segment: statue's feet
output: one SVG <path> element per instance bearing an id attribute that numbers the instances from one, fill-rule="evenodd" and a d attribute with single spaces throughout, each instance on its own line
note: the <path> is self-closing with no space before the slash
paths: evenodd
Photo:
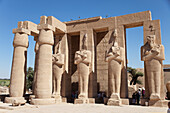
<path id="1" fill-rule="evenodd" d="M 79 99 L 84 98 L 86 98 L 86 95 L 84 93 L 80 93 L 78 96 Z"/>
<path id="2" fill-rule="evenodd" d="M 152 93 L 150 96 L 150 100 L 160 100 L 160 95 L 157 93 Z"/>
<path id="3" fill-rule="evenodd" d="M 60 94 L 55 92 L 55 93 L 52 94 L 52 98 L 61 98 Z"/>
<path id="4" fill-rule="evenodd" d="M 112 93 L 110 98 L 112 99 L 119 100 L 120 100 L 120 97 L 118 93 Z"/>

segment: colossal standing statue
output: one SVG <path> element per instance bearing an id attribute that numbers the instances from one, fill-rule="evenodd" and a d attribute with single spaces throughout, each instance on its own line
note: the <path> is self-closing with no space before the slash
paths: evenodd
<path id="1" fill-rule="evenodd" d="M 144 61 L 145 61 L 146 69 L 146 71 L 148 78 L 150 99 L 157 99 L 159 100 L 160 99 L 161 79 L 162 65 L 161 61 L 165 59 L 164 52 L 164 47 L 163 45 L 159 45 L 155 43 L 155 37 L 156 39 L 155 35 L 148 35 L 147 38 L 147 43 L 143 46 L 141 48 L 141 60 Z"/>
<path id="2" fill-rule="evenodd" d="M 74 63 L 77 64 L 78 73 L 79 81 L 79 93 L 78 98 L 80 99 L 84 99 L 88 98 L 88 86 L 89 72 L 89 68 L 91 61 L 91 51 L 87 50 L 87 46 L 85 44 L 85 40 L 82 46 L 82 49 L 80 51 L 76 51 L 75 55 L 75 59 Z M 87 38 L 87 35 L 85 35 L 84 38 Z"/>
<path id="3" fill-rule="evenodd" d="M 52 55 L 53 67 L 53 96 L 56 98 L 61 99 L 60 93 L 61 89 L 61 80 L 63 72 L 64 62 L 64 53 L 63 55 L 60 51 L 60 42 L 59 40 L 56 54 L 54 54 Z"/>
<path id="4" fill-rule="evenodd" d="M 106 61 L 108 62 L 108 67 L 109 83 L 110 95 L 110 99 L 108 100 L 108 104 L 112 104 L 113 103 L 115 105 L 114 101 L 119 101 L 119 102 L 115 102 L 119 104 L 117 105 L 120 105 L 120 90 L 121 78 L 121 68 L 123 60 L 124 52 L 123 48 L 118 46 L 118 44 L 115 40 L 113 47 L 112 45 L 110 52 L 109 51 L 106 57 Z"/>

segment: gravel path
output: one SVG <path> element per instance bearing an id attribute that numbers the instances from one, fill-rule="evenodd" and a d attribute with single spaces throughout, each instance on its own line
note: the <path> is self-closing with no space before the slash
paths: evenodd
<path id="1" fill-rule="evenodd" d="M 163 107 L 146 107 L 130 105 L 118 106 L 108 106 L 101 104 L 92 104 L 86 105 L 88 104 L 80 105 L 70 104 L 66 103 L 68 104 L 64 104 L 46 105 L 39 106 L 32 108 L 25 108 L 13 110 L 6 110 L 0 109 L 0 113 L 167 113 L 167 108 Z"/>

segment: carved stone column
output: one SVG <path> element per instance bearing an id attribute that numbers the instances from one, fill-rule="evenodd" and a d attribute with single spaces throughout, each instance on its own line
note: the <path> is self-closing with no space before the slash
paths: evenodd
<path id="1" fill-rule="evenodd" d="M 26 62 L 28 43 L 28 36 L 30 33 L 27 29 L 23 28 L 17 28 L 16 32 L 15 33 L 14 31 L 15 35 L 13 43 L 14 48 L 13 57 L 11 73 L 10 84 L 10 97 L 6 97 L 5 100 L 6 103 L 13 103 L 15 99 L 16 100 L 19 101 L 26 102 L 23 96 L 24 94 L 25 79 L 26 71 Z"/>
<path id="2" fill-rule="evenodd" d="M 55 103 L 55 99 L 53 98 L 51 98 L 52 90 L 52 45 L 54 44 L 54 40 L 53 31 L 55 30 L 54 27 L 46 23 L 47 18 L 44 16 L 42 16 L 41 19 L 40 25 L 38 26 L 39 32 L 40 30 L 38 41 L 39 46 L 38 55 L 38 63 L 36 76 L 35 93 L 35 99 L 33 99 L 31 100 L 31 104 L 39 105 L 48 104 L 53 104 Z"/>

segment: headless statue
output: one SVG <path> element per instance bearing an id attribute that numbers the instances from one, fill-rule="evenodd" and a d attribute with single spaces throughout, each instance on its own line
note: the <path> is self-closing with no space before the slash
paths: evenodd
<path id="1" fill-rule="evenodd" d="M 77 64 L 78 73 L 79 81 L 79 93 L 78 97 L 79 99 L 84 98 L 88 98 L 88 86 L 89 72 L 89 68 L 91 61 L 91 52 L 89 50 L 88 51 L 86 46 L 83 42 L 82 49 L 80 51 L 76 51 L 75 55 L 75 59 L 74 63 Z M 85 37 L 86 39 L 86 34 Z"/>
<path id="2" fill-rule="evenodd" d="M 148 35 L 147 38 L 147 43 L 143 46 L 141 48 L 141 60 L 144 61 L 145 61 L 147 77 L 148 77 L 148 83 L 149 87 L 150 99 L 160 99 L 160 95 L 161 81 L 161 75 L 162 69 L 161 65 L 162 67 L 161 61 L 165 59 L 164 56 L 164 49 L 163 45 L 159 45 L 155 43 L 155 35 Z"/>
<path id="3" fill-rule="evenodd" d="M 53 92 L 53 96 L 58 97 L 62 97 L 60 96 L 61 86 L 61 80 L 63 72 L 64 62 L 64 54 L 60 53 L 60 43 L 59 41 L 56 54 L 53 54 L 52 58 L 53 64 L 53 87 L 54 91 Z"/>
<path id="4" fill-rule="evenodd" d="M 110 93 L 110 97 L 111 99 L 120 100 L 120 92 L 121 76 L 121 66 L 123 61 L 124 51 L 122 47 L 119 47 L 117 42 L 114 42 L 114 44 L 111 48 L 111 51 L 107 53 L 109 54 L 106 55 L 106 60 L 108 63 L 108 73 L 109 77 Z"/>

